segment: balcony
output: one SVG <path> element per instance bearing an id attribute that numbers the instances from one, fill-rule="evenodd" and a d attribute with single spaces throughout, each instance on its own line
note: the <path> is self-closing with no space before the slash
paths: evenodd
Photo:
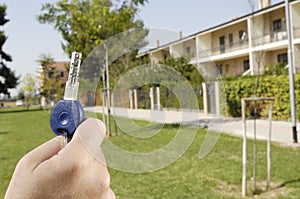
<path id="1" fill-rule="evenodd" d="M 203 50 L 199 52 L 199 58 L 204 58 L 210 56 L 218 55 L 220 54 L 232 52 L 247 48 L 248 48 L 248 40 L 242 40 L 234 43 L 232 43 L 225 45 L 220 45 L 217 47 L 206 50 Z"/>
<path id="2" fill-rule="evenodd" d="M 256 46 L 263 45 L 279 41 L 282 41 L 287 39 L 287 34 L 286 30 L 281 30 L 283 31 L 275 31 L 270 34 L 266 34 L 262 36 L 260 36 L 253 38 L 253 45 Z"/>

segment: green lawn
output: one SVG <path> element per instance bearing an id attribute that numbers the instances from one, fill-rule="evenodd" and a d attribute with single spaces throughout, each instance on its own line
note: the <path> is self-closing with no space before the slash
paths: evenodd
<path id="1" fill-rule="evenodd" d="M 242 139 L 222 134 L 214 149 L 208 156 L 203 159 L 198 159 L 198 154 L 206 132 L 204 129 L 199 129 L 192 145 L 182 157 L 172 164 L 165 168 L 151 173 L 137 174 L 126 173 L 110 169 L 111 179 L 111 187 L 119 198 L 235 198 L 241 198 L 241 175 L 242 171 L 241 162 Z M 0 113 L 0 197 L 3 198 L 11 176 L 15 166 L 21 156 L 55 135 L 50 130 L 49 121 L 50 112 L 34 109 L 27 112 L 21 108 L 17 109 L 5 109 L 1 108 Z M 300 148 L 283 147 L 276 144 L 272 144 L 272 158 L 271 191 L 264 191 L 266 171 L 266 143 L 261 140 L 258 144 L 258 162 L 257 173 L 258 187 L 262 192 L 255 198 L 300 198 Z M 134 138 L 124 134 L 110 138 L 112 142 L 125 149 L 135 151 L 142 151 L 161 147 L 170 141 L 175 136 L 177 125 L 168 125 L 158 134 L 146 141 L 140 138 Z M 250 187 L 251 183 L 252 165 L 251 156 L 252 148 L 249 147 L 248 168 L 248 172 L 249 198 L 254 197 Z M 249 141 L 249 146 L 252 146 L 252 141 Z"/>

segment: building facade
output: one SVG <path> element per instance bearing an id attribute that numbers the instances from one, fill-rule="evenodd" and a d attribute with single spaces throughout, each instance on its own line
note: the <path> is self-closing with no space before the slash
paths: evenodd
<path id="1" fill-rule="evenodd" d="M 44 78 L 58 78 L 60 82 L 62 88 L 64 88 L 66 82 L 68 77 L 68 73 L 67 68 L 69 66 L 70 62 L 66 62 L 65 61 L 61 62 L 51 62 L 47 67 L 47 68 L 40 66 L 38 70 L 39 79 L 40 87 L 43 87 L 44 82 Z"/>
<path id="2" fill-rule="evenodd" d="M 184 56 L 188 56 L 191 63 L 197 66 L 210 66 L 213 62 L 223 76 L 230 75 L 236 76 L 243 75 L 253 75 L 264 71 L 278 63 L 282 63 L 286 67 L 288 59 L 287 57 L 288 41 L 286 26 L 285 2 L 270 5 L 270 0 L 259 0 L 259 10 L 244 16 L 233 19 L 227 22 L 211 28 L 204 30 L 170 43 L 154 48 L 142 53 L 140 56 L 148 55 L 153 62 L 157 63 L 164 60 L 167 56 L 177 57 Z M 296 73 L 300 73 L 300 0 L 292 0 L 290 3 L 290 14 L 294 69 Z"/>
<path id="3" fill-rule="evenodd" d="M 67 68 L 69 67 L 70 62 L 52 62 L 45 66 L 40 66 L 38 70 L 39 79 L 39 83 L 41 98 L 41 105 L 44 106 L 44 105 L 49 103 L 53 104 L 56 97 L 57 97 L 58 93 L 61 95 L 62 90 L 64 90 L 68 76 L 68 72 Z"/>

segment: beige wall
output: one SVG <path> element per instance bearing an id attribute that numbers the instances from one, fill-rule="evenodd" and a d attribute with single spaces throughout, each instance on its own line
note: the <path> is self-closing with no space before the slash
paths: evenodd
<path id="1" fill-rule="evenodd" d="M 195 57 L 196 55 L 196 43 L 195 39 L 190 39 L 192 40 L 189 40 L 185 42 L 184 43 L 183 47 L 185 52 L 184 54 L 188 56 Z M 190 55 L 188 55 L 186 49 L 187 51 L 188 46 L 190 49 Z"/>
<path id="2" fill-rule="evenodd" d="M 4 102 L 0 102 L 1 105 L 3 103 L 3 107 L 16 107 L 16 101 L 4 101 Z"/>
<path id="3" fill-rule="evenodd" d="M 264 15 L 261 15 L 257 16 L 254 18 L 252 24 L 253 22 L 253 25 L 254 29 L 253 27 L 252 32 L 253 36 L 251 37 L 255 38 L 261 36 L 263 36 L 264 32 L 264 21 L 266 20 Z"/>
<path id="4" fill-rule="evenodd" d="M 298 44 L 294 46 L 294 61 L 295 67 L 294 65 L 295 69 L 295 72 L 298 73 L 300 72 L 300 44 Z"/>
<path id="5" fill-rule="evenodd" d="M 172 56 L 175 57 L 181 57 L 181 56 L 183 53 L 183 43 L 178 43 L 180 44 L 176 44 L 171 46 L 172 50 Z"/>
<path id="6" fill-rule="evenodd" d="M 268 56 L 266 52 L 262 51 L 256 51 L 258 52 L 253 52 L 252 60 L 253 64 L 253 74 L 257 74 L 258 72 L 261 73 L 264 71 L 264 65 L 266 64 L 266 60 Z"/>
<path id="7" fill-rule="evenodd" d="M 216 62 L 216 65 L 222 65 L 222 71 L 223 75 L 238 75 L 244 73 L 244 60 L 248 60 L 249 58 L 247 56 L 239 58 L 230 60 Z"/>
<path id="8" fill-rule="evenodd" d="M 282 50 L 269 51 L 265 52 L 263 51 L 255 52 L 253 55 L 253 62 L 254 72 L 256 75 L 257 71 L 259 62 L 260 64 L 260 73 L 264 72 L 265 68 L 268 67 L 275 65 L 277 62 L 278 64 L 278 54 L 282 54 L 287 52 L 287 50 L 285 49 L 280 49 Z"/>
<path id="9" fill-rule="evenodd" d="M 156 63 L 157 63 L 164 60 L 165 55 L 168 54 L 169 54 L 169 52 L 165 50 L 161 50 L 159 51 L 153 52 L 151 55 L 151 60 L 155 62 Z"/>
<path id="10" fill-rule="evenodd" d="M 163 57 L 161 52 L 160 51 L 158 52 L 153 52 L 151 55 L 151 60 L 156 63 L 159 63 L 157 62 L 162 61 Z"/>
<path id="11" fill-rule="evenodd" d="M 212 35 L 211 33 L 207 33 L 209 34 L 202 35 L 198 37 L 199 41 L 200 48 L 199 51 L 206 50 L 212 49 L 211 48 L 212 42 Z"/>
<path id="12" fill-rule="evenodd" d="M 271 34 L 273 30 L 273 21 L 279 19 L 285 18 L 285 15 L 284 8 L 280 8 L 280 9 L 272 11 L 273 12 L 266 13 L 261 16 L 259 16 L 255 17 L 254 24 L 255 22 L 254 26 L 255 26 L 257 30 L 254 30 L 255 34 L 255 35 L 260 36 L 268 34 Z M 284 29 L 285 25 L 284 21 L 283 20 L 282 26 Z"/>
<path id="13" fill-rule="evenodd" d="M 252 30 L 253 38 L 255 38 L 268 35 L 272 34 L 273 28 L 273 21 L 277 19 L 281 19 L 286 17 L 285 16 L 284 8 L 280 8 L 280 9 L 254 17 L 253 21 L 253 25 L 254 29 Z M 284 30 L 286 25 L 284 19 L 282 22 L 282 26 Z M 258 38 L 256 42 L 254 39 L 254 46 L 256 43 L 260 43 L 259 38 Z"/>
<path id="14" fill-rule="evenodd" d="M 293 5 L 291 9 L 291 19 L 293 26 L 294 30 L 297 31 L 297 34 L 295 35 L 300 36 L 300 3 L 296 3 L 298 4 Z"/>
<path id="15" fill-rule="evenodd" d="M 271 1 L 269 0 L 258 0 L 258 8 L 261 9 L 268 7 L 271 5 Z"/>
<path id="16" fill-rule="evenodd" d="M 286 18 L 285 16 L 285 12 L 284 8 L 280 8 L 280 9 L 275 10 L 271 12 L 270 13 L 270 24 L 269 24 L 270 26 L 269 27 L 272 32 L 273 28 L 273 22 L 274 20 Z M 286 28 L 285 20 L 283 20 L 282 23 L 282 28 L 285 29 L 286 29 L 285 26 Z"/>
<path id="17" fill-rule="evenodd" d="M 285 49 L 281 49 L 283 50 L 272 51 L 271 53 L 272 57 L 271 55 L 271 61 L 270 59 L 269 63 L 274 64 L 276 64 L 278 61 L 278 54 L 288 53 L 287 52 L 287 50 Z"/>
<path id="18" fill-rule="evenodd" d="M 212 33 L 212 48 L 217 48 L 220 46 L 219 43 L 219 39 L 221 36 L 225 36 L 225 45 L 228 45 L 229 43 L 229 38 L 228 36 L 231 32 L 233 35 L 233 41 L 234 43 L 239 41 L 239 31 L 242 30 L 246 32 L 247 32 L 247 22 L 246 20 L 242 22 L 234 25 L 232 26 L 227 27 L 216 31 Z"/>
<path id="19" fill-rule="evenodd" d="M 271 30 L 270 32 L 270 26 L 271 22 L 270 17 L 270 13 L 267 13 L 263 15 L 263 23 L 262 21 L 263 25 L 263 35 L 270 34 Z"/>
<path id="20" fill-rule="evenodd" d="M 190 50 L 190 56 L 191 54 L 193 58 L 194 57 L 196 56 L 196 43 L 195 39 L 192 39 L 188 40 L 178 44 L 172 45 L 172 54 L 174 57 L 189 56 L 187 53 L 187 49 L 189 46 Z"/>

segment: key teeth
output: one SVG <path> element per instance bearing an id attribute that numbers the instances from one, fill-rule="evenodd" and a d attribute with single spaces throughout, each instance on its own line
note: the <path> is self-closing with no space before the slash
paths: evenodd
<path id="1" fill-rule="evenodd" d="M 72 56 L 78 56 L 77 59 L 81 59 L 82 56 L 83 55 L 79 52 L 74 51 L 73 53 L 72 51 Z"/>
<path id="2" fill-rule="evenodd" d="M 76 100 L 77 98 L 78 89 L 79 85 L 78 80 L 82 55 L 82 54 L 78 52 L 73 52 L 71 58 L 70 68 L 69 72 L 68 81 L 67 79 L 64 95 L 64 99 L 69 100 Z"/>

